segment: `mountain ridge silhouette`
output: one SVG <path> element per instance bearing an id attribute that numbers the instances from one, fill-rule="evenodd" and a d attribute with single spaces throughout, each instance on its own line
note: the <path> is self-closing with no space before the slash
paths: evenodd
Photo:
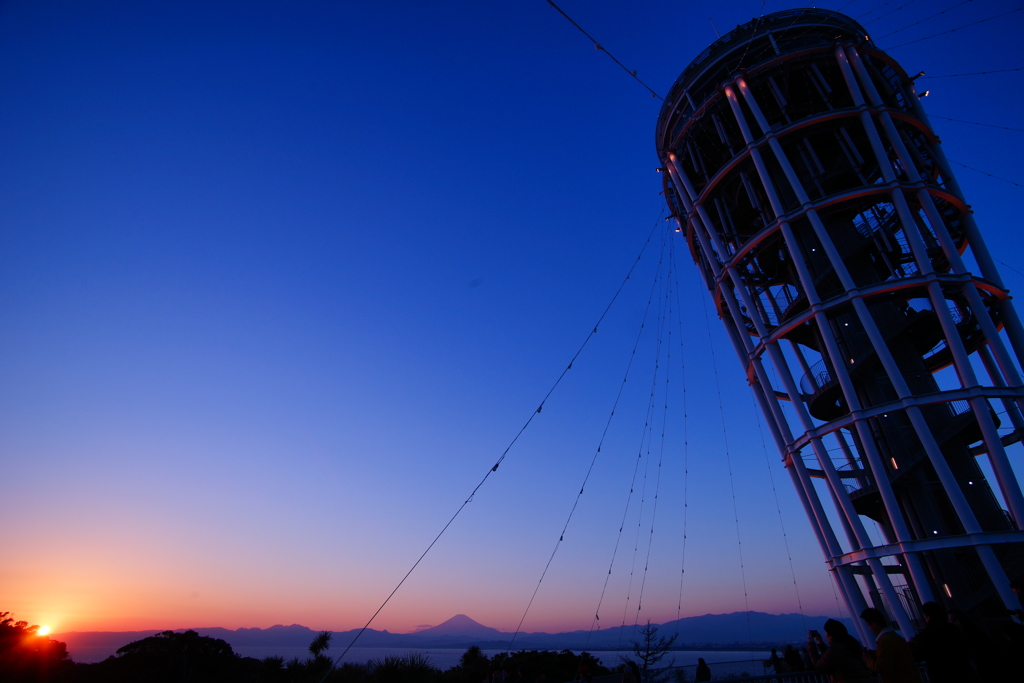
<path id="1" fill-rule="evenodd" d="M 361 648 L 394 648 L 398 649 L 461 648 L 477 645 L 484 649 L 538 649 L 605 650 L 628 649 L 638 627 L 628 624 L 593 631 L 581 630 L 554 633 L 540 632 L 519 632 L 512 643 L 512 634 L 483 625 L 464 614 L 457 614 L 439 625 L 409 633 L 390 633 L 386 630 L 366 629 L 355 645 Z M 808 629 L 820 629 L 828 616 L 808 616 L 792 613 L 778 615 L 752 611 L 693 616 L 658 624 L 661 634 L 669 636 L 678 633 L 676 649 L 743 649 L 751 645 L 760 646 L 802 642 Z M 200 627 L 189 629 L 172 629 L 180 632 L 191 629 L 201 635 L 223 639 L 234 647 L 306 647 L 319 632 L 299 624 L 278 624 L 267 628 L 251 627 L 232 630 L 221 627 Z M 161 632 L 155 629 L 140 631 L 92 631 L 53 633 L 50 638 L 65 642 L 73 658 L 76 649 L 107 650 L 111 654 L 124 645 Z M 345 649 L 360 629 L 333 632 L 332 649 Z M 850 619 L 841 619 L 854 634 Z"/>

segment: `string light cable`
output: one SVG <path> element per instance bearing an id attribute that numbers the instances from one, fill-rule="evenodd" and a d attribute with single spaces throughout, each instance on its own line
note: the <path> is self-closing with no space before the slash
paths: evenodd
<path id="1" fill-rule="evenodd" d="M 621 642 L 625 627 L 632 591 L 632 585 L 635 574 L 635 564 L 638 551 L 646 492 L 647 478 L 649 467 L 649 458 L 643 459 L 644 446 L 648 439 L 650 419 L 653 401 L 648 406 L 640 446 L 637 457 L 637 464 L 644 459 L 645 468 L 642 480 L 637 528 L 634 543 L 634 548 L 630 568 L 626 595 L 616 648 L 621 649 Z"/>
<path id="2" fill-rule="evenodd" d="M 878 16 L 864 23 L 864 25 L 870 24 L 880 20 L 900 10 L 917 1 L 918 0 L 909 0 L 909 1 L 884 14 Z M 858 22 L 862 18 L 867 16 L 876 10 L 872 10 L 858 18 Z M 891 3 L 887 2 L 884 4 L 887 5 Z M 880 9 L 880 7 L 875 9 Z"/>
<path id="3" fill-rule="evenodd" d="M 684 338 L 682 323 L 682 310 L 678 277 L 678 269 L 674 269 L 676 279 L 674 283 L 677 309 L 679 313 L 676 318 L 679 329 L 679 337 L 681 365 L 683 427 L 683 466 L 684 470 L 683 487 L 683 512 L 679 591 L 677 606 L 677 637 L 678 635 L 678 624 L 681 617 L 681 608 L 685 571 L 686 547 L 687 543 L 688 499 L 688 414 L 686 372 Z M 674 247 L 670 252 L 670 259 L 675 262 Z"/>
<path id="4" fill-rule="evenodd" d="M 890 50 L 918 43 L 927 40 L 949 34 L 990 21 L 1024 10 L 1024 7 L 1019 7 L 996 15 L 935 34 L 890 47 L 885 49 Z"/>
<path id="5" fill-rule="evenodd" d="M 886 1 L 879 5 L 856 17 L 856 19 L 858 22 L 863 18 L 868 16 L 890 4 L 892 0 L 884 0 Z"/>
<path id="6" fill-rule="evenodd" d="M 983 75 L 1002 73 L 1015 72 L 1024 70 L 1024 67 L 1017 67 L 1014 68 L 994 70 L 956 74 L 939 75 L 935 76 L 923 75 L 919 76 L 916 80 L 932 79 L 939 78 L 948 78 L 968 76 Z"/>
<path id="7" fill-rule="evenodd" d="M 798 608 L 801 617 L 803 630 L 807 630 L 806 618 L 802 605 L 794 565 L 782 514 L 781 507 L 775 482 L 761 419 L 760 411 L 751 391 L 751 399 L 753 403 L 753 408 L 764 455 L 766 467 L 774 499 L 788 561 Z"/>
<path id="8" fill-rule="evenodd" d="M 645 443 L 647 456 L 644 460 L 644 470 L 641 488 L 641 492 L 636 531 L 625 600 L 616 649 L 620 649 L 632 594 L 632 587 L 635 576 L 636 559 L 639 551 L 639 541 L 643 524 L 643 514 L 646 501 L 646 489 L 649 472 L 650 456 L 650 443 L 653 436 L 653 430 L 655 405 L 654 390 L 657 385 L 657 364 L 652 379 L 650 392 L 645 413 L 645 419 L 638 454 L 638 459 L 643 458 Z M 657 339 L 657 347 L 656 356 L 660 358 L 661 335 Z M 659 306 L 661 302 L 661 294 L 659 293 Z"/>
<path id="9" fill-rule="evenodd" d="M 999 263 L 1013 272 L 1020 276 L 1024 277 L 1024 272 L 1023 272 L 998 259 L 996 259 Z"/>
<path id="10" fill-rule="evenodd" d="M 540 577 L 517 628 L 509 642 L 506 653 L 510 652 L 515 640 L 536 597 L 557 552 L 564 540 L 565 535 L 574 513 L 583 494 L 587 483 L 595 465 L 598 456 L 601 450 L 600 446 L 607 432 L 608 425 L 615 412 L 613 408 L 600 443 L 593 456 L 581 486 L 577 494 L 558 539 Z M 664 258 L 665 239 L 663 236 L 662 245 L 662 255 L 659 261 L 656 273 L 655 282 L 660 279 L 662 265 Z M 665 223 L 659 218 L 658 223 Z M 623 388 L 620 387 L 619 396 Z"/>
<path id="11" fill-rule="evenodd" d="M 845 611 L 839 599 L 838 594 L 836 590 L 836 582 L 829 571 L 830 576 L 828 582 L 832 589 L 833 594 L 835 602 L 837 606 L 837 610 L 840 618 L 844 618 Z"/>
<path id="12" fill-rule="evenodd" d="M 1010 184 L 1019 187 L 1024 187 L 1024 184 L 1013 181 L 987 172 L 967 165 L 960 162 L 949 159 L 950 162 L 962 167 Z"/>
<path id="13" fill-rule="evenodd" d="M 977 122 L 953 118 L 941 116 L 933 114 L 928 114 L 929 118 L 935 118 L 955 122 L 1005 130 L 1017 132 L 1024 132 L 1024 129 Z"/>
<path id="14" fill-rule="evenodd" d="M 659 338 L 667 328 L 668 334 L 666 348 L 666 368 L 664 386 L 664 394 L 658 462 L 656 476 L 656 482 L 646 557 L 641 585 L 637 603 L 637 609 L 633 627 L 634 637 L 639 620 L 648 572 L 654 536 L 664 452 L 668 412 L 670 375 L 672 339 L 672 316 L 673 312 L 671 299 L 672 287 L 673 263 L 671 259 L 672 251 L 670 248 L 670 257 L 666 279 L 665 306 L 668 314 L 660 319 L 659 332 Z M 661 344 L 660 339 L 658 345 L 659 349 L 654 372 L 657 373 L 660 365 L 660 350 Z"/>
<path id="15" fill-rule="evenodd" d="M 716 357 L 707 307 L 707 298 L 706 293 L 702 288 L 702 304 L 711 352 L 712 369 L 714 374 L 717 392 L 720 417 L 722 426 L 723 440 L 736 530 L 742 582 L 748 630 L 748 639 L 752 647 L 752 628 L 751 624 L 748 593 L 745 576 L 745 570 L 739 521 L 734 482 L 723 401 Z"/>
<path id="16" fill-rule="evenodd" d="M 547 0 L 548 4 L 559 13 L 582 33 L 593 43 L 596 49 L 603 52 L 619 66 L 624 71 L 651 93 L 651 96 L 663 101 L 665 99 L 638 77 L 636 70 L 631 70 L 627 67 L 613 55 L 600 43 L 594 38 L 579 24 L 552 0 Z"/>
<path id="17" fill-rule="evenodd" d="M 762 0 L 759 15 L 756 20 L 750 40 L 746 44 L 744 51 L 737 65 L 736 70 L 741 68 L 747 54 L 753 41 L 757 34 L 758 27 L 763 17 L 766 0 Z"/>
<path id="18" fill-rule="evenodd" d="M 636 259 L 632 263 L 628 271 L 594 325 L 567 365 L 544 396 L 538 407 L 533 411 L 491 468 L 484 475 L 426 548 L 365 624 L 356 634 L 325 674 L 320 683 L 324 682 L 331 672 L 355 644 L 443 535 L 469 503 L 473 501 L 474 497 L 492 474 L 496 472 L 515 444 L 530 425 L 536 416 L 541 413 L 544 406 L 593 337 L 630 279 L 643 256 L 657 228 L 663 221 L 659 218 L 645 240 Z"/>
<path id="19" fill-rule="evenodd" d="M 954 6 L 953 6 L 912 23 L 876 38 L 885 38 L 925 22 L 949 12 L 973 1 L 974 0 L 963 0 Z"/>
<path id="20" fill-rule="evenodd" d="M 614 566 L 622 535 L 633 495 L 640 462 L 642 458 L 642 446 L 634 462 L 634 467 L 625 506 L 618 530 L 609 566 L 588 635 L 584 645 L 583 652 L 588 649 L 590 639 L 594 631 L 600 629 L 600 612 Z M 620 397 L 625 385 L 643 333 L 652 304 L 657 281 L 653 281 L 639 330 L 630 356 L 630 360 L 619 393 Z M 614 404 L 618 405 L 618 396 Z"/>

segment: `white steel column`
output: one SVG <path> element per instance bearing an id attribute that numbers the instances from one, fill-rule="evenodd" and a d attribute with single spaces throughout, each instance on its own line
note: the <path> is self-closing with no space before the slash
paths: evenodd
<path id="1" fill-rule="evenodd" d="M 769 137 L 769 142 L 784 173 L 799 201 L 804 208 L 813 206 L 780 145 L 773 135 L 755 99 L 743 79 L 739 76 L 736 81 L 747 103 L 759 125 L 765 130 Z M 897 537 L 909 540 L 909 535 L 902 520 L 902 514 L 888 483 L 888 475 L 877 454 L 868 453 L 875 480 Z M 845 265 L 824 225 L 813 208 L 807 208 L 806 214 L 842 285 L 847 291 L 856 290 L 855 285 L 846 269 Z M 859 409 L 859 400 L 849 381 L 844 363 L 837 362 L 839 358 L 838 349 L 828 343 L 833 337 L 822 312 L 816 316 L 823 337 L 828 345 L 833 367 L 841 384 L 851 412 Z M 874 326 L 874 321 L 861 298 L 854 298 L 851 302 L 868 334 L 891 379 L 894 370 L 898 375 L 898 370 L 888 353 L 888 347 L 878 348 L 877 341 L 880 337 L 876 327 L 874 338 L 868 328 Z M 907 564 L 915 583 L 919 583 L 919 594 L 930 594 L 929 585 L 919 560 L 908 553 Z M 857 420 L 856 425 L 867 450 L 873 450 L 873 435 L 864 432 L 866 427 L 861 420 Z M 770 197 L 774 196 L 770 178 L 763 176 L 762 181 Z M 888 599 L 892 601 L 885 589 L 887 585 L 892 590 L 889 580 L 887 575 L 884 579 L 877 579 Z M 730 99 L 734 114 L 739 119 L 742 115 L 733 95 Z M 792 254 L 794 247 L 798 250 L 795 239 L 791 241 L 787 236 L 787 242 Z M 852 90 L 855 100 L 863 101 L 857 92 Z M 838 495 L 847 498 L 842 487 Z M 877 142 L 877 131 L 870 129 Z M 799 264 L 803 260 L 795 257 L 794 262 Z M 726 96 L 732 94 L 726 86 Z M 873 143 L 875 150 L 881 146 Z M 894 177 L 889 166 L 889 176 Z M 893 605 L 893 611 L 897 612 L 897 607 Z M 883 358 L 883 351 L 889 358 Z M 748 134 L 749 128 L 743 133 Z M 867 116 L 866 110 L 862 115 Z"/>

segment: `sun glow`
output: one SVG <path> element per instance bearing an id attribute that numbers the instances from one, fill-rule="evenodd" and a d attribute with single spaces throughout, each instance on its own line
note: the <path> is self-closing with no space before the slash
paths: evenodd
<path id="1" fill-rule="evenodd" d="M 51 630 L 50 626 L 43 625 L 38 628 L 37 634 L 41 636 L 45 636 L 49 634 Z"/>

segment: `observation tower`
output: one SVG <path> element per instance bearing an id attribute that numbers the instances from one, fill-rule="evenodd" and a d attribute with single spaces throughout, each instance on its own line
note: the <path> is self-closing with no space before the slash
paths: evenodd
<path id="1" fill-rule="evenodd" d="M 918 608 L 928 600 L 963 610 L 990 626 L 1018 604 L 1009 581 L 1024 574 L 1024 497 L 1005 450 L 1024 436 L 1024 392 L 1019 364 L 1024 357 L 1024 331 L 993 259 L 915 91 L 914 79 L 872 42 L 864 28 L 847 16 L 820 8 L 777 12 L 736 28 L 709 46 L 685 69 L 668 94 L 657 123 L 656 139 L 668 204 L 711 293 L 831 571 L 865 643 L 874 641 L 857 615 L 868 605 L 884 610 L 908 637 L 924 624 Z"/>

